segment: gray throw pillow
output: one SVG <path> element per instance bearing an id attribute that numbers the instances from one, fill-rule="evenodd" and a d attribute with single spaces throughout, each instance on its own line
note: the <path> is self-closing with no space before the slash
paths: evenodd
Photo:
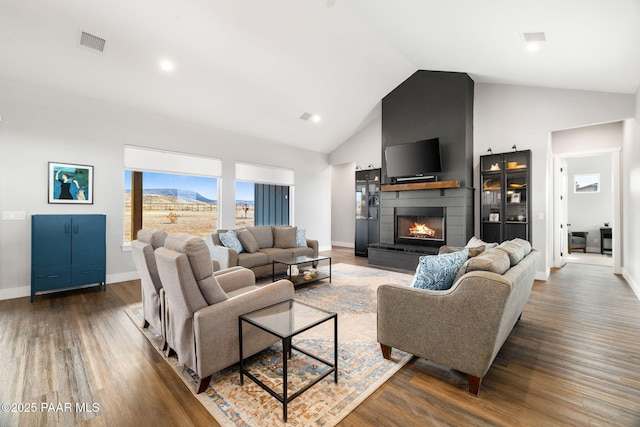
<path id="1" fill-rule="evenodd" d="M 245 251 L 249 253 L 254 253 L 259 250 L 259 246 L 257 241 L 251 232 L 245 229 L 236 230 L 236 234 Z"/>
<path id="2" fill-rule="evenodd" d="M 206 278 L 198 281 L 198 285 L 201 292 L 208 304 L 212 305 L 217 303 L 228 299 L 227 295 L 221 287 L 215 276 L 210 276 Z"/>
<path id="3" fill-rule="evenodd" d="M 274 226 L 273 229 L 274 243 L 273 247 L 285 249 L 290 248 L 294 248 L 297 246 L 296 241 L 296 235 L 297 227 L 288 227 Z"/>

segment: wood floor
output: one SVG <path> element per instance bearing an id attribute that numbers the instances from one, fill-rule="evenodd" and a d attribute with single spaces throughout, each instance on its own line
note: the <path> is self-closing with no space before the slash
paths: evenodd
<path id="1" fill-rule="evenodd" d="M 632 426 L 640 426 L 640 303 L 623 279 L 611 273 L 611 267 L 569 264 L 552 274 L 548 282 L 536 282 L 529 304 L 483 381 L 478 399 L 467 394 L 466 376 L 415 358 L 341 422 L 340 426 Z M 37 297 L 32 305 L 28 298 L 0 301 L 0 402 L 15 404 L 10 408 L 24 413 L 0 411 L 0 426 L 59 426 L 76 425 L 99 426 L 209 426 L 218 425 L 122 311 L 124 307 L 140 300 L 139 283 L 135 281 L 109 285 L 106 293 L 96 288 Z M 366 259 L 352 256 L 352 250 L 333 248 L 333 263 L 344 262 L 366 265 Z"/>

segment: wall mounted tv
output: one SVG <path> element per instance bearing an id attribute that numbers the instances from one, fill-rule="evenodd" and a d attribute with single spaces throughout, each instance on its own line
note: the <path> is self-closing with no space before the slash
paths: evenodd
<path id="1" fill-rule="evenodd" d="M 441 173 L 441 165 L 439 139 L 435 138 L 385 147 L 386 174 L 388 178 L 394 181 L 435 179 L 436 174 Z"/>

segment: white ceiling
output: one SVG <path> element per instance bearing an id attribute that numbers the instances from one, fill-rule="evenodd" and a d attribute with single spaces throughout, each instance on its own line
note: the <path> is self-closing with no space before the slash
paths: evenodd
<path id="1" fill-rule="evenodd" d="M 181 0 L 0 0 L 0 78 L 55 88 L 274 141 L 327 153 L 346 140 L 369 118 L 381 99 L 418 69 L 467 72 L 475 81 L 624 93 L 636 93 L 640 83 L 640 0 L 484 0 Z M 103 55 L 78 46 L 81 30 L 108 40 Z M 520 33 L 545 31 L 547 40 L 538 52 L 526 52 Z M 158 67 L 164 57 L 175 62 L 175 70 L 168 74 Z M 298 119 L 305 112 L 323 116 L 318 124 Z"/>

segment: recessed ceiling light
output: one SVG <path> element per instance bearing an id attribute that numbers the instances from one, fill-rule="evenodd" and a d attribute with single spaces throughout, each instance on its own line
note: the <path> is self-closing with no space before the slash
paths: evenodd
<path id="1" fill-rule="evenodd" d="M 317 115 L 313 115 L 311 118 L 311 120 L 315 123 L 319 123 L 321 120 L 321 116 Z"/>
<path id="2" fill-rule="evenodd" d="M 533 52 L 539 50 L 542 43 L 546 41 L 546 34 L 543 32 L 522 32 L 521 35 L 522 39 L 525 43 L 525 47 L 527 51 Z"/>
<path id="3" fill-rule="evenodd" d="M 532 42 L 530 42 L 526 44 L 526 50 L 532 52 L 536 51 L 540 49 L 540 45 L 538 43 Z"/>
<path id="4" fill-rule="evenodd" d="M 174 63 L 168 60 L 162 60 L 160 63 L 160 65 L 161 69 L 167 72 L 169 72 L 173 70 L 174 68 Z"/>

